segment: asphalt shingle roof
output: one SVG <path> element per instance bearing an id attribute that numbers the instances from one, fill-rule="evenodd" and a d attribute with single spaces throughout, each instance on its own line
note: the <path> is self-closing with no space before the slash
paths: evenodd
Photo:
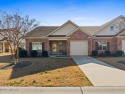
<path id="1" fill-rule="evenodd" d="M 45 37 L 53 31 L 57 29 L 59 26 L 40 26 L 34 29 L 30 32 L 27 34 L 27 37 L 30 37 L 28 36 L 32 37 L 40 37 L 45 36 Z M 88 33 L 92 35 L 96 33 L 100 26 L 80 26 L 80 29 L 83 30 Z"/>
<path id="2" fill-rule="evenodd" d="M 101 26 L 80 26 L 80 29 L 92 35 L 93 35 L 97 32 L 100 27 Z"/>
<path id="3" fill-rule="evenodd" d="M 33 37 L 39 37 L 46 36 L 59 27 L 60 26 L 40 26 L 36 28 L 32 30 L 32 31 L 27 34 L 27 38 L 28 36 Z"/>

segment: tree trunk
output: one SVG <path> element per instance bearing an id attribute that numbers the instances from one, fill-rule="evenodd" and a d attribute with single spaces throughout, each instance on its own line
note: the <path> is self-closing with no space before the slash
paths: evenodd
<path id="1" fill-rule="evenodd" d="M 20 61 L 18 60 L 19 58 L 19 46 L 17 46 L 17 48 L 15 52 L 14 59 L 14 64 L 16 64 Z"/>

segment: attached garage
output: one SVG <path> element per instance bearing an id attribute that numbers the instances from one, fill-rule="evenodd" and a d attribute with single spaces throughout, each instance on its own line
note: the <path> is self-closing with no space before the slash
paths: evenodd
<path id="1" fill-rule="evenodd" d="M 125 54 L 125 40 L 122 40 L 122 49 L 124 52 Z"/>
<path id="2" fill-rule="evenodd" d="M 88 55 L 88 41 L 70 41 L 70 55 Z"/>

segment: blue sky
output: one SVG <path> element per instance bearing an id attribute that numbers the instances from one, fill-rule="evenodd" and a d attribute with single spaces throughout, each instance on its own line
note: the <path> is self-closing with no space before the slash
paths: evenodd
<path id="1" fill-rule="evenodd" d="M 77 25 L 88 26 L 92 26 L 101 25 L 110 20 L 116 17 L 121 15 L 125 15 L 125 0 L 0 0 L 0 10 L 2 10 L 8 12 L 12 12 L 17 10 L 18 8 L 24 15 L 28 15 L 32 18 L 33 18 L 37 19 L 40 23 L 40 25 L 60 25 L 67 21 L 67 20 L 71 20 L 77 24 Z"/>

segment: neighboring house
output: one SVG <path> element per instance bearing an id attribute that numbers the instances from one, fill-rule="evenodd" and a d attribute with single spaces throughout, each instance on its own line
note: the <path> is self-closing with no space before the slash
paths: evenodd
<path id="1" fill-rule="evenodd" d="M 118 50 L 123 50 L 125 53 L 125 18 L 124 16 L 120 16 L 100 26 L 79 26 L 77 25 L 71 21 L 70 20 L 60 26 L 41 26 L 36 28 L 27 34 L 26 39 L 26 49 L 29 51 L 34 50 L 43 51 L 41 50 L 46 50 L 50 53 L 49 54 L 70 55 L 91 55 L 91 51 L 93 50 L 97 50 L 100 53 L 102 53 L 107 50 L 110 50 L 112 53 Z"/>
<path id="2" fill-rule="evenodd" d="M 7 41 L 5 40 L 9 40 L 10 42 L 10 44 L 12 40 L 10 38 L 12 37 L 3 37 L 1 34 L 0 36 L 0 53 L 6 53 L 11 52 L 10 46 L 9 45 Z M 25 49 L 25 40 L 23 40 L 20 45 L 20 47 Z M 2 29 L 0 32 L 4 32 L 2 33 L 7 32 Z M 11 45 L 12 45 L 13 44 L 11 44 Z"/>

